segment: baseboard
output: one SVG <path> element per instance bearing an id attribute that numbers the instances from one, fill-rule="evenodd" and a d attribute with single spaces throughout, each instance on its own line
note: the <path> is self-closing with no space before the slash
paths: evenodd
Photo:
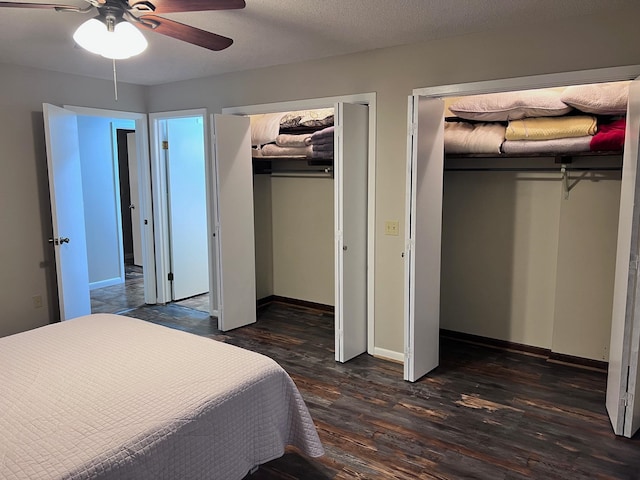
<path id="1" fill-rule="evenodd" d="M 302 307 L 333 314 L 335 310 L 333 306 L 297 299 L 275 295 L 271 295 L 257 300 L 257 308 L 261 308 L 273 303 L 278 303 Z"/>
<path id="2" fill-rule="evenodd" d="M 92 290 L 106 287 L 116 285 L 123 284 L 124 282 L 123 278 L 119 277 L 114 277 L 116 278 L 113 278 L 101 281 L 95 282 L 89 284 L 89 290 Z"/>
<path id="3" fill-rule="evenodd" d="M 399 363 L 404 363 L 404 355 L 403 353 L 381 348 L 375 346 L 372 355 L 375 357 Z"/>
<path id="4" fill-rule="evenodd" d="M 549 349 L 496 339 L 443 329 L 440 332 L 441 337 L 499 349 L 544 358 L 549 362 L 563 364 L 592 370 L 603 371 L 607 371 L 608 366 L 608 362 L 579 357 L 553 352 Z"/>

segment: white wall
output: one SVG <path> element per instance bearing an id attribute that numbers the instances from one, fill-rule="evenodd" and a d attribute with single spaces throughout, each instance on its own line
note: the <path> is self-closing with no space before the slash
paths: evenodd
<path id="1" fill-rule="evenodd" d="M 557 353 L 597 360 L 608 360 L 620 191 L 620 172 L 570 173 L 570 195 L 565 199 L 559 168 L 556 173 L 469 172 L 446 172 L 444 185 L 441 305 L 441 328 L 549 349 Z M 607 157 L 597 163 L 606 166 L 614 159 Z"/>
<path id="2" fill-rule="evenodd" d="M 0 256 L 4 265 L 0 272 L 0 303 L 2 310 L 0 317 L 0 337 L 44 325 L 58 318 L 58 309 L 52 248 L 46 240 L 52 236 L 42 110 L 42 103 L 81 105 L 107 109 L 146 112 L 145 92 L 142 87 L 124 84 L 119 84 L 119 102 L 113 101 L 113 87 L 112 82 L 2 64 L 0 68 L 0 142 L 2 149 L 0 164 L 3 173 L 0 177 Z M 41 295 L 45 306 L 34 309 L 32 296 Z"/>
<path id="3" fill-rule="evenodd" d="M 333 207 L 334 181 L 330 178 L 297 178 L 275 177 L 270 180 L 272 184 L 273 252 L 273 272 L 274 294 L 280 296 L 333 306 L 335 293 L 334 272 L 334 212 Z"/>
<path id="4" fill-rule="evenodd" d="M 319 60 L 199 79 L 148 88 L 150 111 L 162 111 L 186 108 L 206 107 L 215 113 L 227 107 L 368 92 L 377 92 L 377 135 L 375 257 L 375 346 L 397 352 L 403 352 L 403 237 L 384 235 L 384 220 L 398 220 L 403 232 L 407 121 L 407 96 L 416 88 L 531 75 L 615 66 L 640 64 L 640 33 L 636 19 L 640 17 L 640 5 L 631 9 L 595 16 L 581 16 L 569 21 L 550 22 L 525 31 L 510 28 L 435 41 Z"/>
<path id="5" fill-rule="evenodd" d="M 114 149 L 111 126 L 114 121 L 117 128 L 135 129 L 135 121 L 118 120 L 101 117 L 78 116 L 78 126 L 84 206 L 90 288 L 97 288 L 111 284 L 121 283 L 122 271 L 119 199 L 117 160 L 114 156 Z"/>
<path id="6" fill-rule="evenodd" d="M 375 257 L 375 343 L 377 347 L 399 352 L 403 352 L 403 236 L 384 236 L 384 220 L 398 220 L 403 231 L 406 148 L 406 120 L 407 98 L 414 88 L 569 71 L 640 64 L 640 31 L 637 27 L 640 9 L 639 5 L 632 8 L 594 16 L 579 16 L 574 19 L 548 23 L 525 31 L 510 28 L 435 41 L 301 63 L 247 71 L 146 88 L 119 84 L 119 102 L 114 102 L 112 82 L 4 65 L 0 66 L 0 111 L 3 175 L 0 179 L 0 254 L 6 263 L 0 277 L 4 289 L 0 297 L 4 309 L 0 327 L 0 336 L 47 323 L 53 315 L 51 293 L 51 256 L 46 240 L 50 228 L 41 119 L 41 102 L 81 105 L 118 110 L 155 112 L 205 107 L 215 114 L 227 107 L 369 92 L 377 92 L 377 135 Z M 31 295 L 43 293 L 46 308 L 33 310 Z"/>

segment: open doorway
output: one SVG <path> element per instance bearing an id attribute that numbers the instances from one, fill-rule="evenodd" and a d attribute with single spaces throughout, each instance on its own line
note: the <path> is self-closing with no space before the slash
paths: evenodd
<path id="1" fill-rule="evenodd" d="M 210 308 L 209 227 L 208 221 L 207 164 L 208 153 L 205 132 L 205 109 L 150 114 L 151 146 L 154 204 L 156 264 L 158 287 L 157 295 L 158 303 L 176 302 L 181 305 L 215 314 Z"/>
<path id="2" fill-rule="evenodd" d="M 122 283 L 125 277 L 119 205 L 116 156 L 114 149 L 117 142 L 115 138 L 117 127 L 133 129 L 138 133 L 134 149 L 139 160 L 138 174 L 141 233 L 143 248 L 144 303 L 156 303 L 156 287 L 153 240 L 153 219 L 151 215 L 151 187 L 148 157 L 147 115 L 138 113 L 102 110 L 87 107 L 67 106 L 63 108 L 44 103 L 43 107 L 53 227 L 53 237 L 50 241 L 55 249 L 57 285 L 59 301 L 60 318 L 64 320 L 91 313 L 90 290 Z M 94 256 L 93 272 L 89 276 L 89 256 Z"/>

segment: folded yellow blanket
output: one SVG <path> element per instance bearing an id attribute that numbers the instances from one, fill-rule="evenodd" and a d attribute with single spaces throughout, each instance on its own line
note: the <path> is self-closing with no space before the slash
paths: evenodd
<path id="1" fill-rule="evenodd" d="M 544 117 L 526 118 L 518 120 L 510 120 L 507 127 L 505 136 L 506 140 L 547 140 L 571 137 L 577 137 L 596 134 L 597 127 L 596 118 L 591 116 L 567 116 L 565 117 Z"/>

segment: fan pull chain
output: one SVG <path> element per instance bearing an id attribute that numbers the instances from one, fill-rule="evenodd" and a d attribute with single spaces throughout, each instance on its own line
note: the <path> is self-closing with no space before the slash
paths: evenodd
<path id="1" fill-rule="evenodd" d="M 115 101 L 119 100 L 118 99 L 117 80 L 116 67 L 116 63 L 115 59 L 112 59 L 113 65 L 113 69 L 114 89 L 114 93 Z"/>

